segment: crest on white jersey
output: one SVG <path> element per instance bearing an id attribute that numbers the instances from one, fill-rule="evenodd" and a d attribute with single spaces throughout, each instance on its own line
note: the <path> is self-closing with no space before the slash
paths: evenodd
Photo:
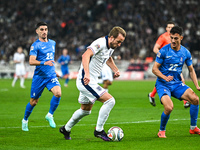
<path id="1" fill-rule="evenodd" d="M 101 45 L 97 44 L 94 46 L 98 49 L 101 47 L 99 46 Z"/>

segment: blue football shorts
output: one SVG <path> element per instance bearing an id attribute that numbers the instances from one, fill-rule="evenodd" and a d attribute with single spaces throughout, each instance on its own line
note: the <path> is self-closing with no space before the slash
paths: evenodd
<path id="1" fill-rule="evenodd" d="M 168 84 L 161 82 L 157 81 L 156 84 L 156 89 L 160 99 L 161 101 L 162 96 L 167 95 L 171 98 L 171 96 L 172 96 L 180 100 L 182 100 L 181 97 L 188 88 L 190 88 L 190 87 L 181 82 L 180 82 L 173 84 Z"/>
<path id="2" fill-rule="evenodd" d="M 67 68 L 63 68 L 61 69 L 62 73 L 63 76 L 67 74 L 69 74 L 69 69 Z"/>
<path id="3" fill-rule="evenodd" d="M 50 91 L 54 86 L 60 86 L 60 84 L 57 78 L 58 77 L 47 78 L 43 78 L 38 76 L 34 76 L 32 80 L 31 93 L 30 97 L 36 99 L 38 99 L 41 95 L 45 87 Z"/>

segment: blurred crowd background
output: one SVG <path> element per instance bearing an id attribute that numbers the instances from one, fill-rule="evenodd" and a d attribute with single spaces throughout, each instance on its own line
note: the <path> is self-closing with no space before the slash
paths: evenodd
<path id="1" fill-rule="evenodd" d="M 171 20 L 184 29 L 184 38 L 181 44 L 189 49 L 192 54 L 196 55 L 200 49 L 200 26 L 199 22 L 200 18 L 200 0 L 139 0 L 36 0 L 0 0 L 0 60 L 4 62 L 9 62 L 11 59 L 18 46 L 22 46 L 28 62 L 29 50 L 30 46 L 37 38 L 35 31 L 35 26 L 37 22 L 44 21 L 49 24 L 49 38 L 55 40 L 57 44 L 56 60 L 61 53 L 61 52 L 64 47 L 68 48 L 72 60 L 80 60 L 81 55 L 89 44 L 98 37 L 107 35 L 110 30 L 113 26 L 121 26 L 126 30 L 127 34 L 126 40 L 123 44 L 115 53 L 115 55 L 120 55 L 123 60 L 139 59 L 143 60 L 147 57 L 151 57 L 155 58 L 155 54 L 153 52 L 153 47 L 159 35 L 165 32 L 166 23 Z"/>

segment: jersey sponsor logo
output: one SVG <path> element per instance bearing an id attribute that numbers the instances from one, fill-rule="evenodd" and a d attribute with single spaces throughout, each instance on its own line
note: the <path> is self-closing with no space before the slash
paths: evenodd
<path id="1" fill-rule="evenodd" d="M 166 56 L 166 58 L 169 58 L 173 56 L 171 56 Z"/>
<path id="2" fill-rule="evenodd" d="M 34 46 L 31 46 L 30 51 L 33 50 L 34 50 Z"/>
<path id="3" fill-rule="evenodd" d="M 43 49 L 47 48 L 45 47 L 47 46 L 43 47 L 41 48 Z"/>
<path id="4" fill-rule="evenodd" d="M 55 52 L 55 48 L 56 47 L 52 46 L 53 52 Z"/>
<path id="5" fill-rule="evenodd" d="M 96 49 L 99 49 L 101 47 L 99 46 L 101 45 L 97 44 L 95 45 Z"/>

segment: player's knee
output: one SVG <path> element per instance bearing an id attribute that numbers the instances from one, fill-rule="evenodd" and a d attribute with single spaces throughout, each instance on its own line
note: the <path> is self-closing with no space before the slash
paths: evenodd
<path id="1" fill-rule="evenodd" d="M 31 99 L 30 102 L 31 107 L 32 106 L 36 106 L 38 102 L 38 99 Z"/>
<path id="2" fill-rule="evenodd" d="M 112 85 L 112 82 L 110 81 L 109 80 L 108 85 Z"/>
<path id="3" fill-rule="evenodd" d="M 195 93 L 192 99 L 191 104 L 195 105 L 199 105 L 199 98 Z"/>
<path id="4" fill-rule="evenodd" d="M 82 110 L 81 108 L 82 115 L 87 116 L 85 115 L 90 115 L 91 113 L 91 109 L 90 111 L 86 110 Z"/>
<path id="5" fill-rule="evenodd" d="M 166 105 L 165 110 L 167 113 L 166 112 L 167 115 L 171 113 L 173 109 L 173 106 L 167 106 Z"/>
<path id="6" fill-rule="evenodd" d="M 54 96 L 57 97 L 61 97 L 61 91 L 58 91 L 54 93 Z"/>
<path id="7" fill-rule="evenodd" d="M 104 104 L 108 104 L 112 107 L 114 107 L 115 103 L 115 100 L 113 96 L 112 98 L 111 98 L 108 100 L 104 102 Z"/>

